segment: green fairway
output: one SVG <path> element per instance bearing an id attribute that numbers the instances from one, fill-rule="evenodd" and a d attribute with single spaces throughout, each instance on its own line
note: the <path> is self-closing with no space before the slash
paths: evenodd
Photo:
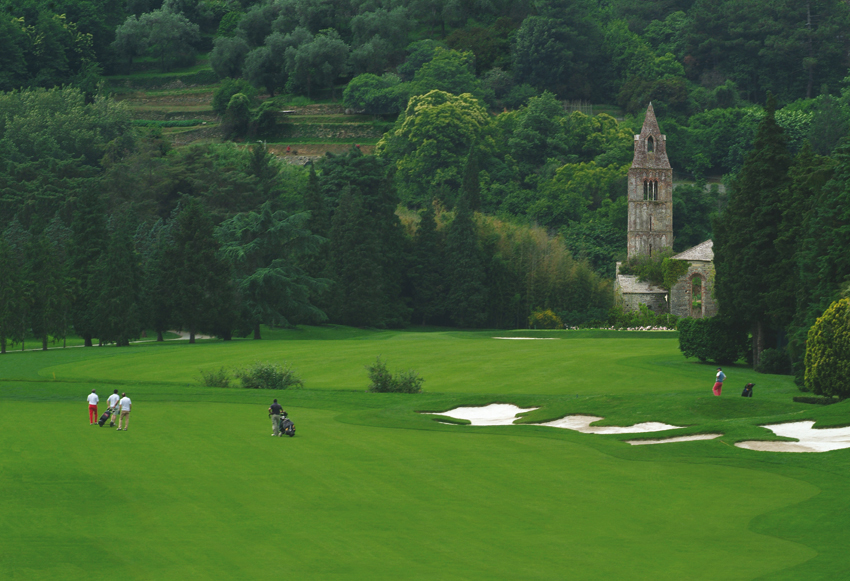
<path id="1" fill-rule="evenodd" d="M 850 470 L 850 449 L 822 454 L 761 453 L 733 447 L 737 439 L 777 439 L 759 424 L 802 419 L 818 420 L 818 426 L 846 424 L 850 405 L 808 406 L 791 402 L 797 392 L 790 377 L 758 375 L 734 366 L 722 398 L 711 397 L 712 367 L 687 361 L 679 354 L 674 336 L 585 332 L 374 332 L 340 328 L 269 332 L 263 341 L 180 343 L 14 353 L 0 359 L 0 579 L 272 579 L 286 575 L 296 579 L 492 579 L 508 574 L 523 579 L 839 579 L 847 569 L 846 483 Z M 721 431 L 719 440 L 632 447 L 623 435 L 600 436 L 529 425 L 486 427 L 444 425 L 418 413 L 495 402 L 541 408 L 520 421 L 542 421 L 573 413 L 594 413 L 617 425 L 666 420 L 684 427 L 663 435 Z M 200 387 L 197 369 L 240 366 L 258 360 L 289 361 L 303 378 L 307 389 L 281 392 Z M 392 369 L 416 368 L 427 380 L 421 395 L 368 394 L 364 366 L 380 354 Z M 129 431 L 88 426 L 85 396 L 94 387 L 103 400 L 116 387 L 134 399 Z M 297 425 L 295 438 L 271 438 L 266 409 L 274 396 L 280 399 Z M 738 384 L 756 382 L 756 398 L 740 398 Z M 544 342 L 493 339 L 511 335 L 558 338 Z"/>

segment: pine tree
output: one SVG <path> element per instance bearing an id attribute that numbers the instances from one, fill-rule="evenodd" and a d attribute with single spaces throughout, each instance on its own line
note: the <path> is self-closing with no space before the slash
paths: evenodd
<path id="1" fill-rule="evenodd" d="M 769 329 L 779 330 L 781 325 L 770 317 L 772 306 L 768 298 L 772 279 L 772 270 L 778 261 L 774 240 L 778 237 L 788 182 L 788 169 L 791 163 L 786 136 L 775 120 L 775 99 L 770 95 L 766 107 L 766 115 L 759 125 L 753 149 L 747 156 L 743 167 L 733 182 L 728 205 L 723 213 L 714 223 L 715 240 L 714 244 L 716 275 L 715 291 L 721 313 L 740 323 L 751 326 L 753 338 L 753 365 L 758 366 L 760 353 L 765 348 L 765 335 Z"/>
<path id="2" fill-rule="evenodd" d="M 236 322 L 235 305 L 229 264 L 218 255 L 220 245 L 214 237 L 214 230 L 211 218 L 198 200 L 191 199 L 177 215 L 173 233 L 173 244 L 165 250 L 164 267 L 173 282 L 174 317 L 190 334 L 189 343 L 194 343 L 196 334 L 200 332 L 209 332 L 228 338 Z"/>
<path id="3" fill-rule="evenodd" d="M 32 306 L 29 313 L 30 328 L 34 336 L 42 341 L 42 350 L 47 350 L 49 335 L 60 336 L 62 332 L 62 297 L 65 287 L 61 260 L 58 250 L 43 233 L 39 236 L 32 238 L 27 248 L 28 269 L 32 281 L 31 294 L 30 298 Z"/>
<path id="4" fill-rule="evenodd" d="M 97 332 L 96 326 L 98 303 L 101 291 L 96 274 L 97 265 L 103 250 L 107 246 L 108 236 L 105 217 L 105 208 L 96 190 L 92 189 L 83 191 L 78 199 L 71 224 L 72 231 L 68 249 L 68 270 L 79 283 L 72 309 L 72 321 L 76 333 L 83 338 L 85 346 L 92 346 L 92 339 Z"/>
<path id="5" fill-rule="evenodd" d="M 22 341 L 22 329 L 20 323 L 26 312 L 26 282 L 24 266 L 18 255 L 7 241 L 4 236 L 0 236 L 0 273 L 4 273 L 0 277 L 0 354 L 5 354 L 8 341 Z"/>
<path id="6" fill-rule="evenodd" d="M 305 228 L 310 214 L 302 213 L 290 216 L 281 210 L 273 212 L 270 203 L 266 203 L 256 212 L 240 214 L 221 224 L 217 230 L 217 238 L 222 241 L 222 253 L 234 267 L 235 281 L 241 304 L 242 319 L 249 329 L 254 329 L 254 339 L 260 339 L 260 323 L 272 326 L 289 325 L 293 316 L 320 322 L 327 319 L 326 315 L 313 305 L 312 298 L 327 287 L 327 281 L 308 276 L 297 263 L 303 254 L 315 253 L 322 239 Z"/>
<path id="7" fill-rule="evenodd" d="M 130 234 L 131 228 L 130 222 L 125 218 L 112 234 L 108 248 L 101 257 L 99 267 L 98 278 L 101 282 L 101 292 L 98 303 L 100 337 L 105 342 L 114 342 L 118 346 L 128 346 L 130 340 L 138 338 L 141 330 L 140 285 L 141 281 L 139 260 Z"/>
<path id="8" fill-rule="evenodd" d="M 455 324 L 462 327 L 478 327 L 483 325 L 486 320 L 486 304 L 485 271 L 480 254 L 474 217 L 465 197 L 462 197 L 456 209 L 456 215 L 448 231 L 446 245 L 447 281 L 448 285 L 447 304 L 450 317 Z"/>

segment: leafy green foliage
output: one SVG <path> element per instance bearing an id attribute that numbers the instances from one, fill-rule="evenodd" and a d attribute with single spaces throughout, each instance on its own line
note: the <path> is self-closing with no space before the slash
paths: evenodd
<path id="1" fill-rule="evenodd" d="M 638 255 L 621 264 L 618 274 L 637 275 L 640 282 L 648 282 L 655 286 L 669 291 L 688 270 L 690 266 L 689 262 L 672 258 L 673 251 L 667 250 L 652 256 Z"/>
<path id="2" fill-rule="evenodd" d="M 528 320 L 528 323 L 531 328 L 548 329 L 561 329 L 564 325 L 562 321 L 550 308 L 546 310 L 537 310 L 533 311 Z"/>
<path id="3" fill-rule="evenodd" d="M 199 372 L 201 376 L 199 383 L 204 386 L 209 387 L 215 387 L 226 388 L 230 387 L 230 383 L 231 379 L 228 371 L 225 367 L 221 367 L 217 370 L 213 369 L 200 369 Z"/>
<path id="4" fill-rule="evenodd" d="M 805 368 L 805 386 L 816 395 L 837 396 L 843 399 L 850 396 L 850 343 L 850 299 L 844 298 L 833 303 L 814 324 L 809 331 L 806 345 Z"/>
<path id="5" fill-rule="evenodd" d="M 298 389 L 303 387 L 303 382 L 288 363 L 256 362 L 253 364 L 235 371 L 235 377 L 240 381 L 241 387 L 248 389 L 273 389 L 277 390 L 290 389 Z"/>
<path id="6" fill-rule="evenodd" d="M 718 316 L 713 318 L 701 319 L 684 318 L 678 322 L 679 338 L 679 348 L 686 358 L 695 357 L 702 362 L 711 361 L 721 364 L 731 364 L 746 356 L 748 349 L 748 335 L 739 324 L 731 322 L 723 317 Z"/>
<path id="7" fill-rule="evenodd" d="M 395 376 L 388 370 L 386 362 L 381 360 L 380 355 L 374 364 L 366 366 L 370 381 L 367 391 L 379 393 L 421 393 L 424 378 L 419 377 L 415 370 L 409 370 L 404 372 L 400 372 Z"/>

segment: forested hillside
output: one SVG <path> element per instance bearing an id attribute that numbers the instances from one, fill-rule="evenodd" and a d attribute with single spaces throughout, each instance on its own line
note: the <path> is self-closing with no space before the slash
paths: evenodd
<path id="1" fill-rule="evenodd" d="M 625 253 L 627 172 L 646 106 L 652 101 L 675 172 L 674 233 L 677 252 L 712 237 L 719 225 L 719 273 L 727 266 L 722 252 L 738 252 L 754 236 L 766 239 L 758 263 L 782 263 L 747 283 L 759 293 L 759 321 L 781 337 L 786 330 L 799 337 L 828 302 L 840 294 L 849 273 L 840 251 L 844 201 L 850 92 L 848 72 L 850 5 L 837 0 L 768 3 L 733 0 L 571 0 L 530 2 L 446 0 L 248 0 L 0 1 L 0 262 L 0 344 L 68 335 L 124 344 L 145 330 L 160 332 L 177 327 L 221 336 L 260 335 L 260 326 L 324 321 L 363 326 L 441 325 L 514 327 L 527 325 L 532 313 L 551 310 L 569 324 L 608 319 L 614 263 Z M 765 124 L 773 124 L 785 161 L 762 171 L 772 182 L 750 176 Z M 280 160 L 311 143 L 338 144 L 337 152 L 300 167 Z M 182 107 L 175 118 L 139 91 L 157 88 Z M 719 302 L 726 313 L 749 321 L 753 309 L 737 312 L 729 293 Z M 180 139 L 182 127 L 203 127 L 194 139 Z M 771 236 L 751 224 L 783 226 Z M 771 207 L 761 222 L 753 213 Z"/>

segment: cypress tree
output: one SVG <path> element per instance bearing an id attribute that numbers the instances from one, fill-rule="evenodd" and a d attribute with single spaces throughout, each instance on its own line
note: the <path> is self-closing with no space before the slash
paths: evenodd
<path id="1" fill-rule="evenodd" d="M 478 327 L 483 325 L 486 320 L 486 304 L 485 271 L 480 253 L 473 214 L 465 198 L 462 197 L 456 209 L 456 215 L 447 234 L 446 247 L 447 281 L 448 285 L 447 302 L 449 315 L 455 324 L 462 327 Z"/>
<path id="2" fill-rule="evenodd" d="M 414 242 L 412 254 L 412 262 L 409 277 L 412 286 L 413 300 L 413 315 L 416 320 L 420 320 L 423 325 L 441 317 L 445 308 L 445 278 L 443 273 L 445 264 L 440 236 L 436 229 L 435 215 L 433 206 L 429 206 L 421 217 Z"/>
<path id="3" fill-rule="evenodd" d="M 737 322 L 751 326 L 753 338 L 753 365 L 758 366 L 760 353 L 765 347 L 765 335 L 771 327 L 777 331 L 780 327 L 779 322 L 771 319 L 772 305 L 769 299 L 772 271 L 779 259 L 774 243 L 778 236 L 788 189 L 788 169 L 791 163 L 786 136 L 775 120 L 775 98 L 771 95 L 768 99 L 764 118 L 759 125 L 753 149 L 747 156 L 740 172 L 733 181 L 728 206 L 714 222 L 715 239 L 714 243 L 716 278 L 715 292 L 722 313 Z"/>
<path id="4" fill-rule="evenodd" d="M 343 324 L 355 326 L 383 326 L 383 316 L 385 296 L 381 266 L 378 259 L 379 247 L 378 239 L 370 224 L 362 201 L 350 188 L 346 188 L 341 197 L 333 219 L 331 238 L 330 262 L 334 283 L 332 294 L 331 317 Z"/>

